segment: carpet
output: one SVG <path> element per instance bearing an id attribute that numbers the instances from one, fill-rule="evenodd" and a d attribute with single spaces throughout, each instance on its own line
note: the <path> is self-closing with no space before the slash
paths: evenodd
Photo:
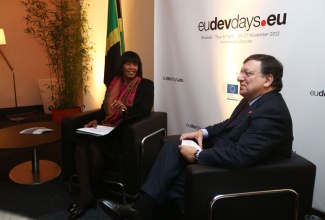
<path id="1" fill-rule="evenodd" d="M 23 185 L 14 183 L 11 181 L 0 181 L 0 219 L 31 219 L 48 220 L 67 219 L 68 215 L 66 208 L 78 198 L 78 192 L 72 195 L 68 191 L 67 183 L 63 181 L 61 175 L 58 178 L 42 184 L 32 185 Z M 96 209 L 91 209 L 82 217 L 79 219 L 110 219 L 102 210 L 98 205 Z"/>

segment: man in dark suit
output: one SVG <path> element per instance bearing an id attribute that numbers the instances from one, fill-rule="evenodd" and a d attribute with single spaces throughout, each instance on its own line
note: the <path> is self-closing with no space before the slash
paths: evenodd
<path id="1" fill-rule="evenodd" d="M 236 169 L 248 167 L 263 159 L 268 158 L 290 157 L 292 150 L 293 133 L 291 116 L 285 102 L 280 93 L 282 87 L 283 65 L 272 56 L 261 54 L 255 54 L 248 57 L 244 62 L 237 79 L 240 84 L 240 94 L 244 97 L 235 109 L 230 118 L 220 123 L 192 132 L 182 134 L 179 141 L 170 141 L 165 143 L 146 181 L 141 189 L 143 193 L 133 206 L 125 206 L 106 200 L 99 200 L 100 207 L 114 219 L 126 218 L 131 219 L 152 219 L 153 210 L 157 206 L 164 207 L 172 200 L 176 198 L 184 198 L 185 192 L 185 179 L 184 170 L 187 165 L 194 163 L 217 166 L 230 169 Z M 198 143 L 199 149 L 186 145 L 182 145 L 181 140 L 192 139 Z"/>

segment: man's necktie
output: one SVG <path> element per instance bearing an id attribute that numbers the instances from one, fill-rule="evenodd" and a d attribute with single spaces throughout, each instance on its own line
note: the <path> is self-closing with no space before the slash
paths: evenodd
<path id="1" fill-rule="evenodd" d="M 232 120 L 227 127 L 230 127 L 235 120 L 248 108 L 249 104 L 248 102 L 241 110 Z"/>

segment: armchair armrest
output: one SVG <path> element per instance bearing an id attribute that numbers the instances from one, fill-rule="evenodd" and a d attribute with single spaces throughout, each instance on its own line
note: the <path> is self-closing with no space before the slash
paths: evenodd
<path id="1" fill-rule="evenodd" d="M 151 112 L 151 115 L 143 116 L 129 123 L 123 127 L 122 134 L 123 139 L 122 142 L 123 154 L 125 158 L 124 161 L 124 179 L 126 186 L 126 190 L 132 193 L 138 192 L 141 186 L 149 172 L 159 152 L 160 148 L 160 144 L 161 136 L 165 136 L 167 133 L 167 113 L 163 112 Z M 136 182 L 131 180 L 140 180 Z M 126 184 L 131 182 L 133 184 Z"/>
<path id="2" fill-rule="evenodd" d="M 165 143 L 169 141 L 173 141 L 177 140 L 175 141 L 179 140 L 180 136 L 181 135 L 168 135 L 170 136 L 165 136 L 162 138 L 161 139 L 161 148 L 164 144 Z"/>
<path id="3" fill-rule="evenodd" d="M 239 170 L 228 170 L 211 166 L 195 165 L 189 165 L 186 169 L 186 180 L 185 219 L 208 219 L 209 211 L 209 205 L 212 199 L 217 195 L 248 192 L 282 189 L 291 189 L 298 193 L 299 199 L 299 219 L 303 219 L 303 216 L 311 211 L 312 202 L 316 169 L 314 164 L 297 154 L 293 153 L 291 158 L 272 160 L 266 160 L 251 167 Z M 221 207 L 227 207 L 226 213 L 232 213 L 242 208 L 239 206 L 230 205 Z M 261 219 L 267 219 L 268 213 L 263 213 L 254 207 L 254 216 L 265 216 Z M 278 201 L 266 200 L 271 210 L 273 205 Z M 250 199 L 244 199 L 242 204 L 245 204 Z"/>
<path id="4" fill-rule="evenodd" d="M 75 146 L 73 141 L 72 143 L 72 138 L 75 133 L 76 129 L 82 127 L 87 123 L 95 118 L 100 109 L 96 109 L 65 117 L 63 118 L 61 122 L 61 137 L 62 159 L 62 164 L 63 180 L 68 181 L 70 177 L 74 174 L 75 166 L 75 156 L 74 158 Z"/>

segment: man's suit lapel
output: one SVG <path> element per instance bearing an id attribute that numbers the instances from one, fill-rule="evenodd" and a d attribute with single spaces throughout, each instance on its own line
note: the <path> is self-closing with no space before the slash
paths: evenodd
<path id="1" fill-rule="evenodd" d="M 274 96 L 280 93 L 273 91 L 272 91 L 270 92 L 269 92 L 265 94 L 253 103 L 251 107 L 251 110 L 255 110 L 257 108 L 269 99 Z"/>
<path id="2" fill-rule="evenodd" d="M 279 93 L 273 91 L 265 94 L 257 100 L 243 112 L 236 118 L 239 113 L 241 112 L 242 108 L 246 105 L 247 101 L 245 98 L 241 100 L 241 101 L 236 108 L 230 118 L 228 125 L 226 126 L 227 128 L 236 126 L 237 125 L 244 120 L 250 115 L 253 114 L 254 110 L 257 108 L 270 98 Z"/>
<path id="3" fill-rule="evenodd" d="M 245 105 L 246 107 L 248 101 L 246 99 L 242 99 L 240 103 L 238 104 L 230 118 L 225 128 L 233 127 L 233 126 L 237 125 L 240 121 L 241 118 L 244 113 L 245 115 L 245 113 L 249 107 L 243 112 L 242 111 L 244 107 L 245 109 Z M 239 115 L 240 114 L 242 115 Z"/>

